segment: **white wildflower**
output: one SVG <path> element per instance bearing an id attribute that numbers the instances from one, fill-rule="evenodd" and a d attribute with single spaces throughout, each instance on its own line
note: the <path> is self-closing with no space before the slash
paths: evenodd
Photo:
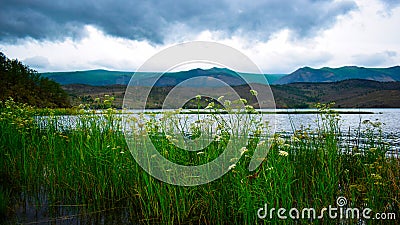
<path id="1" fill-rule="evenodd" d="M 291 137 L 292 142 L 300 142 L 300 139 L 298 137 L 294 136 Z"/>
<path id="2" fill-rule="evenodd" d="M 222 137 L 219 135 L 217 135 L 215 141 L 219 142 L 220 141 Z"/>
<path id="3" fill-rule="evenodd" d="M 235 162 L 239 160 L 238 158 L 233 158 L 228 161 L 230 162 Z"/>
<path id="4" fill-rule="evenodd" d="M 279 153 L 280 157 L 281 156 L 287 157 L 288 156 L 288 152 L 280 150 Z"/>
<path id="5" fill-rule="evenodd" d="M 260 141 L 257 145 L 257 147 L 263 146 L 265 143 L 265 141 L 264 140 Z"/>
<path id="6" fill-rule="evenodd" d="M 244 153 L 248 152 L 248 149 L 246 147 L 242 147 L 240 150 L 241 157 Z"/>
<path id="7" fill-rule="evenodd" d="M 285 139 L 284 139 L 280 137 L 279 136 L 276 140 L 276 143 L 279 145 L 284 145 L 285 143 Z"/>

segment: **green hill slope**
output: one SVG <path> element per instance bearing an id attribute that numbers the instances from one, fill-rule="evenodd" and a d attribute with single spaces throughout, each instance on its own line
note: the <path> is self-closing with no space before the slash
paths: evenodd
<path id="1" fill-rule="evenodd" d="M 63 85 L 72 84 L 83 84 L 95 86 L 115 85 L 116 84 L 127 85 L 129 82 L 133 74 L 135 74 L 135 79 L 140 81 L 140 85 L 152 85 L 155 77 L 160 75 L 160 73 L 154 72 L 140 72 L 140 73 L 116 71 L 98 70 L 87 70 L 89 71 L 56 72 L 42 73 L 42 75 Z M 155 86 L 168 86 L 175 85 L 187 79 L 198 76 L 203 77 L 210 76 L 222 80 L 231 85 L 240 85 L 245 82 L 232 70 L 221 68 L 212 68 L 210 69 L 195 69 L 187 71 L 173 72 L 164 74 L 162 79 L 158 80 Z M 272 83 L 286 75 L 284 74 L 264 74 L 269 83 Z M 215 85 L 206 79 L 199 79 L 199 82 L 195 82 L 197 86 L 211 86 Z M 253 83 L 263 75 L 243 73 L 245 75 L 251 78 Z"/>

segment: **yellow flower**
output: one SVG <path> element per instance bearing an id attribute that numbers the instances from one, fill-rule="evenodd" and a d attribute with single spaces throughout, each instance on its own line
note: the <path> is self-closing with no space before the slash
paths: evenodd
<path id="1" fill-rule="evenodd" d="M 290 145 L 288 144 L 284 144 L 284 147 L 289 148 L 290 148 Z"/>
<path id="2" fill-rule="evenodd" d="M 280 150 L 279 153 L 280 157 L 281 156 L 287 157 L 288 156 L 288 152 Z"/>
<path id="3" fill-rule="evenodd" d="M 253 111 L 254 109 L 254 107 L 250 105 L 246 105 L 245 108 L 247 111 Z"/>
<path id="4" fill-rule="evenodd" d="M 280 145 L 284 145 L 285 143 L 285 139 L 284 139 L 280 137 L 279 136 L 276 140 L 277 144 Z"/>
<path id="5" fill-rule="evenodd" d="M 359 186 L 354 184 L 349 186 L 350 190 L 355 189 L 359 188 L 357 187 Z"/>
<path id="6" fill-rule="evenodd" d="M 255 90 L 250 90 L 251 95 L 256 96 L 258 95 L 258 92 Z"/>
<path id="7" fill-rule="evenodd" d="M 242 147 L 240 150 L 241 157 L 244 153 L 248 152 L 248 149 L 246 147 Z"/>
<path id="8" fill-rule="evenodd" d="M 174 145 L 178 145 L 179 141 L 177 139 L 173 138 L 174 139 L 170 139 L 170 140 Z"/>
<path id="9" fill-rule="evenodd" d="M 214 106 L 215 105 L 214 102 L 210 102 L 205 109 L 212 109 Z"/>
<path id="10" fill-rule="evenodd" d="M 257 147 L 259 147 L 265 144 L 265 141 L 264 140 L 260 141 L 257 145 Z"/>
<path id="11" fill-rule="evenodd" d="M 237 158 L 232 158 L 232 160 L 231 158 L 229 162 L 235 162 L 239 159 Z"/>
<path id="12" fill-rule="evenodd" d="M 383 178 L 378 174 L 371 174 L 371 177 L 374 179 L 379 180 Z"/>
<path id="13" fill-rule="evenodd" d="M 294 136 L 291 138 L 293 142 L 300 142 L 300 139 L 298 137 Z"/>

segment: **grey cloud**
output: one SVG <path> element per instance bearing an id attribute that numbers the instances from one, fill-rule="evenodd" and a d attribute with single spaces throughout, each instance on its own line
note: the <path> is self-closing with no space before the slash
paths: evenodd
<path id="1" fill-rule="evenodd" d="M 354 55 L 353 58 L 356 64 L 365 66 L 370 67 L 381 66 L 385 66 L 392 63 L 393 59 L 397 56 L 397 52 L 393 51 L 382 51 L 384 52 L 379 52 L 371 54 L 364 54 Z"/>
<path id="2" fill-rule="evenodd" d="M 109 35 L 138 40 L 148 40 L 153 43 L 162 43 L 174 26 L 182 26 L 186 28 L 186 32 L 199 32 L 205 30 L 219 31 L 227 35 L 237 34 L 247 36 L 257 40 L 268 39 L 273 32 L 286 28 L 291 30 L 300 37 L 306 37 L 330 26 L 336 21 L 336 17 L 355 9 L 356 5 L 353 1 L 311 0 L 275 0 L 253 1 L 227 0 L 222 1 L 206 0 L 202 1 L 188 0 L 150 0 L 144 1 L 118 0 L 114 1 L 98 0 L 73 0 L 67 1 L 55 0 L 51 1 L 39 0 L 35 1 L 27 0 L 1 0 L 0 19 L 0 41 L 15 41 L 15 39 L 28 37 L 39 40 L 47 39 L 52 40 L 58 40 L 66 37 L 79 38 L 85 35 L 83 27 L 87 25 L 94 25 Z"/>
<path id="3" fill-rule="evenodd" d="M 45 68 L 50 65 L 49 61 L 46 57 L 40 56 L 36 56 L 28 58 L 27 58 L 22 61 L 31 67 L 37 69 Z"/>
<path id="4" fill-rule="evenodd" d="M 399 5 L 400 5 L 400 1 L 398 0 L 379 0 L 382 2 L 387 6 L 390 7 L 395 7 Z"/>
<path id="5" fill-rule="evenodd" d="M 388 17 L 392 16 L 393 9 L 394 9 L 400 6 L 400 0 L 380 0 L 383 4 L 384 7 L 383 10 L 379 11 L 378 14 L 384 17 Z"/>

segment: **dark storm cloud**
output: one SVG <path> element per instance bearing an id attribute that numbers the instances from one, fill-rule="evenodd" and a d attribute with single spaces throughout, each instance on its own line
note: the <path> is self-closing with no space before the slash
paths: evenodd
<path id="1" fill-rule="evenodd" d="M 331 26 L 339 15 L 343 15 L 356 8 L 356 4 L 352 1 L 310 0 L 276 0 L 254 1 L 227 0 L 223 1 L 205 0 L 201 1 L 189 0 L 145 0 L 141 1 L 121 0 L 113 1 L 97 0 L 77 0 L 63 1 L 55 0 L 51 1 L 39 0 L 0 0 L 0 41 L 14 41 L 19 38 L 26 38 L 55 40 L 62 39 L 66 37 L 79 38 L 85 35 L 83 27 L 87 25 L 92 25 L 102 30 L 109 35 L 138 40 L 148 40 L 154 43 L 161 43 L 168 35 L 170 30 L 175 27 L 183 27 L 184 32 L 197 32 L 205 30 L 219 31 L 227 35 L 237 34 L 252 37 L 257 40 L 268 39 L 273 32 L 286 28 L 291 30 L 301 37 L 312 35 L 317 31 Z"/>

